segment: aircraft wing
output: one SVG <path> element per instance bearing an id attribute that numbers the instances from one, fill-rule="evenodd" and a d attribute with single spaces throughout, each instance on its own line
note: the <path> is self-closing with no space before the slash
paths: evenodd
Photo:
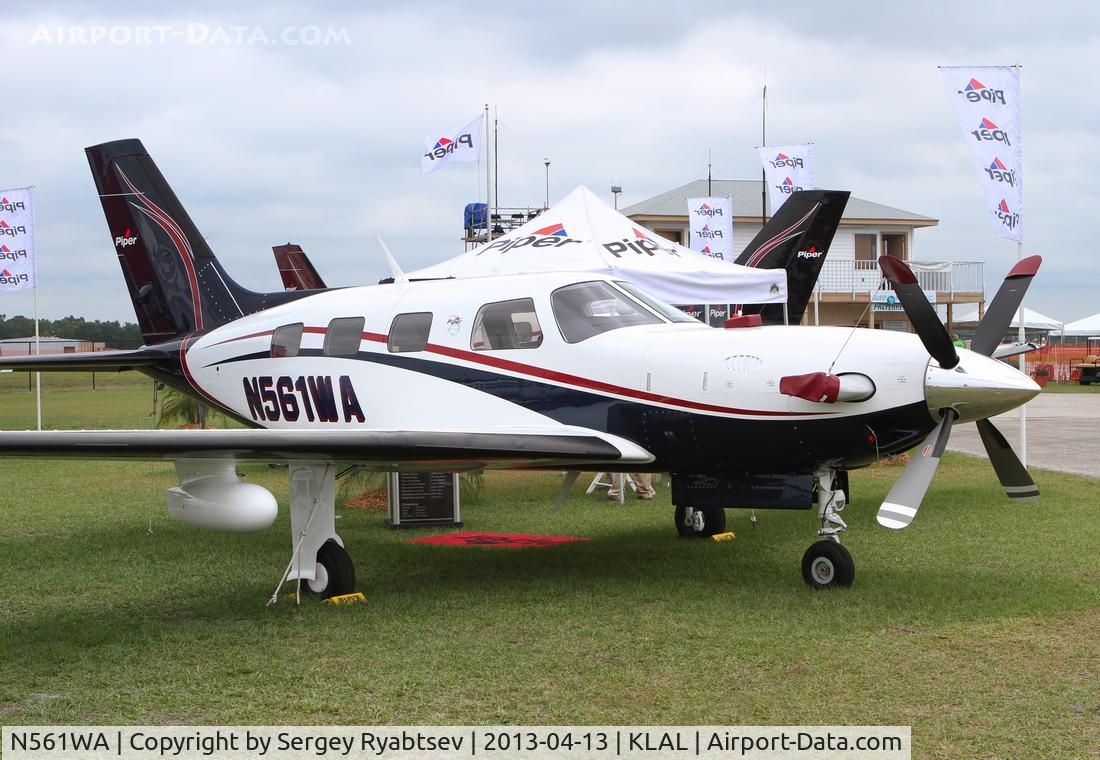
<path id="1" fill-rule="evenodd" d="M 565 426 L 470 430 L 295 430 L 273 429 L 41 431 L 0 432 L 0 457 L 158 460 L 199 459 L 231 459 L 235 461 L 334 461 L 352 463 L 382 470 L 498 469 L 527 467 L 562 467 L 583 468 L 590 464 L 646 464 L 654 459 L 648 451 L 625 439 L 585 428 Z"/>

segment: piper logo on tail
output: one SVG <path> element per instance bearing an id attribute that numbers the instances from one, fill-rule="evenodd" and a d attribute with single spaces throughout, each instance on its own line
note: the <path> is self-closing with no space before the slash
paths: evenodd
<path id="1" fill-rule="evenodd" d="M 973 103 L 978 103 L 984 101 L 993 104 L 1007 105 L 1006 103 L 1004 91 L 988 88 L 977 80 L 972 77 L 963 89 L 957 91 L 957 93 Z"/>
<path id="2" fill-rule="evenodd" d="M 1011 142 L 1006 132 L 989 119 L 983 117 L 977 129 L 970 131 L 977 141 L 989 141 L 1000 142 L 1010 146 Z"/>
<path id="3" fill-rule="evenodd" d="M 16 226 L 12 226 L 5 220 L 0 220 L 0 235 L 4 235 L 14 237 L 20 235 L 26 234 L 27 231 L 25 226 L 21 225 Z"/>
<path id="4" fill-rule="evenodd" d="M 806 251 L 799 251 L 796 258 L 815 259 L 824 255 L 825 251 L 817 249 L 815 245 L 811 245 Z"/>
<path id="5" fill-rule="evenodd" d="M 137 240 L 137 236 L 131 234 L 131 229 L 127 228 L 121 235 L 115 237 L 114 242 L 117 247 L 124 248 L 135 244 Z"/>
<path id="6" fill-rule="evenodd" d="M 769 162 L 774 169 L 783 166 L 790 168 L 804 168 L 804 162 L 802 158 L 798 157 L 791 157 L 781 152 Z"/>
<path id="7" fill-rule="evenodd" d="M 25 202 L 21 201 L 17 202 L 11 202 L 8 198 L 4 197 L 0 199 L 0 211 L 4 211 L 12 213 L 25 210 Z"/>

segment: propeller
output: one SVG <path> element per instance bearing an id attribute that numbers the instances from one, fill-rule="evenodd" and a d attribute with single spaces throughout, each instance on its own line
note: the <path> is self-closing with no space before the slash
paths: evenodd
<path id="1" fill-rule="evenodd" d="M 901 260 L 885 254 L 879 260 L 880 266 L 885 276 L 892 284 L 905 312 L 929 354 L 935 359 L 943 369 L 951 369 L 959 363 L 959 356 L 948 332 L 920 287 L 917 279 L 909 267 Z"/>
<path id="2" fill-rule="evenodd" d="M 925 393 L 932 412 L 942 414 L 942 420 L 923 441 L 910 463 L 896 481 L 878 511 L 877 520 L 883 526 L 894 529 L 904 528 L 912 522 L 931 483 L 948 442 L 953 425 L 961 416 L 958 407 L 975 414 L 990 413 L 975 420 L 983 443 L 995 472 L 1007 495 L 1014 500 L 1038 499 L 1039 490 L 1004 437 L 987 417 L 1022 404 L 1036 392 L 1019 382 L 1020 375 L 1004 365 L 990 358 L 998 346 L 1041 263 L 1039 255 L 1021 259 L 1008 274 L 976 332 L 970 353 L 960 356 L 934 309 L 925 296 L 911 270 L 903 261 L 887 255 L 879 258 L 882 271 L 891 284 L 925 348 L 939 366 L 930 368 Z"/>

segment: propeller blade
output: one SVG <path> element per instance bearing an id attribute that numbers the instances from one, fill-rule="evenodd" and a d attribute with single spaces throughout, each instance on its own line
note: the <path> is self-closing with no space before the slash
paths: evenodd
<path id="1" fill-rule="evenodd" d="M 1039 490 L 1031 477 L 1000 431 L 987 418 L 976 422 L 984 446 L 1000 482 L 1009 498 L 1019 501 L 1031 501 L 1039 498 Z"/>
<path id="2" fill-rule="evenodd" d="M 974 335 L 971 345 L 971 350 L 989 356 L 997 349 L 1003 336 L 1010 328 L 1012 319 L 1017 313 L 1027 290 L 1042 261 L 1041 257 L 1036 255 L 1021 259 L 1009 272 L 986 312 Z"/>
<path id="3" fill-rule="evenodd" d="M 901 529 L 907 527 L 913 520 L 928 489 L 947 444 L 953 423 L 958 414 L 953 409 L 944 409 L 944 419 L 925 439 L 909 464 L 895 482 L 877 513 L 877 521 L 886 528 Z"/>
<path id="4" fill-rule="evenodd" d="M 959 363 L 959 356 L 946 329 L 920 287 L 916 278 L 909 267 L 901 260 L 892 256 L 884 255 L 879 258 L 879 263 L 884 275 L 891 283 L 900 301 L 905 312 L 929 354 L 945 369 L 951 369 Z"/>

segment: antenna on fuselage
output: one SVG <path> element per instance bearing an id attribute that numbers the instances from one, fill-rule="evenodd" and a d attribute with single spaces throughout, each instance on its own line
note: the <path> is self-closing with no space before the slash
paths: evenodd
<path id="1" fill-rule="evenodd" d="M 400 282 L 407 282 L 408 278 L 400 267 L 389 249 L 380 236 L 377 239 L 389 267 L 395 283 Z"/>

